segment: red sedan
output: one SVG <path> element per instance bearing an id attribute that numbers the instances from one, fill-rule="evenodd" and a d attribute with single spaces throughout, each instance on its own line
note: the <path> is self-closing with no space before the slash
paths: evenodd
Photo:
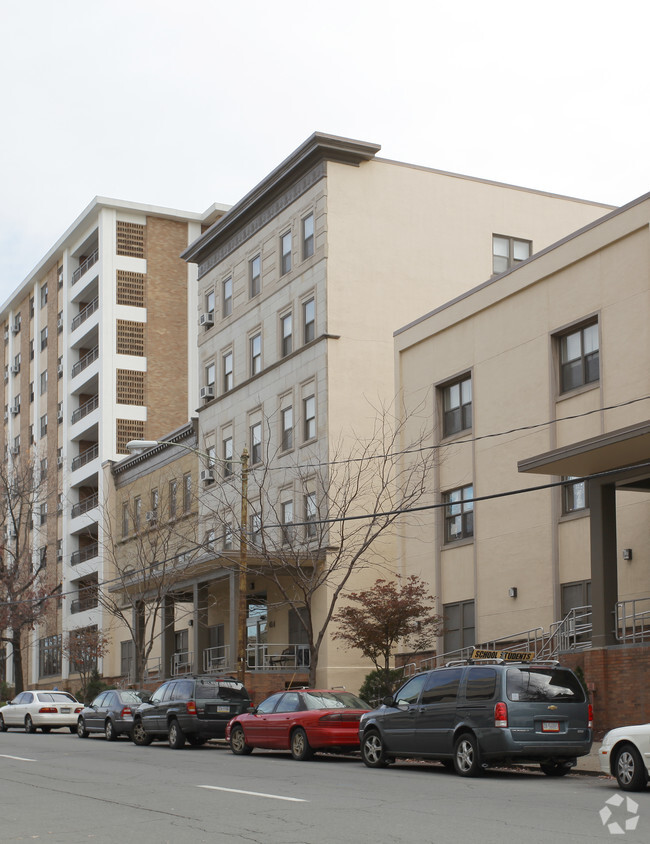
<path id="1" fill-rule="evenodd" d="M 275 693 L 247 713 L 240 714 L 231 720 L 226 729 L 226 737 L 234 754 L 243 755 L 251 753 L 255 747 L 269 749 L 290 750 L 294 759 L 301 760 L 309 759 L 315 751 L 342 752 L 359 750 L 359 740 L 358 731 L 360 716 L 371 708 L 363 700 L 345 691 L 336 691 L 303 689 Z"/>

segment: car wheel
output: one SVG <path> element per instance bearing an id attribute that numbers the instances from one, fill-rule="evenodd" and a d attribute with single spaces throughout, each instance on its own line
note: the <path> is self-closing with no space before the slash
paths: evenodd
<path id="1" fill-rule="evenodd" d="M 25 732 L 31 734 L 36 732 L 36 729 L 34 725 L 30 715 L 26 715 L 24 723 Z"/>
<path id="2" fill-rule="evenodd" d="M 456 741 L 454 748 L 454 767 L 457 774 L 466 777 L 475 777 L 482 773 L 482 769 L 478 744 L 476 737 L 470 733 L 462 733 Z"/>
<path id="3" fill-rule="evenodd" d="M 361 745 L 361 756 L 366 766 L 373 768 L 377 768 L 386 767 L 388 763 L 386 757 L 383 742 L 379 733 L 375 731 L 368 732 L 370 733 L 365 733 Z"/>
<path id="4" fill-rule="evenodd" d="M 105 737 L 107 741 L 115 741 L 118 736 L 115 730 L 113 723 L 109 717 L 105 724 Z"/>
<path id="5" fill-rule="evenodd" d="M 540 769 L 546 776 L 553 777 L 560 777 L 564 776 L 570 772 L 572 765 L 564 761 L 553 760 L 553 761 L 540 763 Z"/>
<path id="6" fill-rule="evenodd" d="M 303 728 L 299 728 L 295 729 L 291 736 L 291 742 L 290 747 L 292 757 L 297 760 L 302 761 L 310 759 L 313 755 L 313 751 L 309 743 L 306 733 Z"/>
<path id="7" fill-rule="evenodd" d="M 234 725 L 230 734 L 230 747 L 233 754 L 238 755 L 247 755 L 251 753 L 254 748 L 246 743 L 245 736 L 243 729 L 240 725 Z"/>
<path id="8" fill-rule="evenodd" d="M 643 761 L 637 749 L 632 744 L 624 744 L 617 753 L 614 769 L 614 773 L 620 788 L 627 791 L 639 791 L 644 789 L 646 785 L 647 777 Z"/>
<path id="9" fill-rule="evenodd" d="M 145 730 L 141 720 L 137 720 L 134 724 L 132 732 L 132 739 L 135 745 L 140 746 L 147 746 L 151 744 L 154 738 L 148 734 Z"/>
<path id="10" fill-rule="evenodd" d="M 89 734 L 85 727 L 84 719 L 80 717 L 78 720 L 76 728 L 76 732 L 79 738 L 88 738 Z"/>
<path id="11" fill-rule="evenodd" d="M 69 730 L 71 734 L 75 734 L 77 729 L 76 726 L 69 726 Z M 48 733 L 49 732 L 49 728 L 47 728 Z M 43 732 L 45 732 L 45 729 L 43 729 Z"/>
<path id="12" fill-rule="evenodd" d="M 3 717 L 0 713 L 0 732 L 5 732 L 9 729 L 8 728 L 5 723 Z"/>
<path id="13" fill-rule="evenodd" d="M 185 736 L 176 719 L 170 721 L 168 738 L 169 746 L 173 749 L 179 749 L 183 747 L 185 743 Z"/>
<path id="14" fill-rule="evenodd" d="M 189 744 L 194 747 L 203 745 L 207 742 L 207 738 L 192 734 L 185 736 Z"/>

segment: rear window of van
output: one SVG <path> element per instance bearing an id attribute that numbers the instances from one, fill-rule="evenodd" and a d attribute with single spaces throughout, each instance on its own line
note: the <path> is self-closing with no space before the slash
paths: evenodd
<path id="1" fill-rule="evenodd" d="M 514 701 L 562 701 L 584 702 L 585 698 L 584 689 L 575 675 L 567 669 L 541 668 L 529 667 L 531 668 L 511 668 L 507 670 L 506 687 L 506 693 L 509 700 Z"/>

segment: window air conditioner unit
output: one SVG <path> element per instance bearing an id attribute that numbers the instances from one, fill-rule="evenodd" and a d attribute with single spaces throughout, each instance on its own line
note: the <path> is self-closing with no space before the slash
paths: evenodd
<path id="1" fill-rule="evenodd" d="M 64 373 L 64 369 L 63 364 L 58 364 L 57 367 L 57 373 L 58 377 L 62 377 Z"/>
<path id="2" fill-rule="evenodd" d="M 199 322 L 201 326 L 214 326 L 214 317 L 213 313 L 208 312 L 201 314 Z"/>
<path id="3" fill-rule="evenodd" d="M 58 412 L 57 410 L 57 422 L 61 423 L 62 422 L 63 422 L 64 417 L 63 410 L 59 410 Z"/>
<path id="4" fill-rule="evenodd" d="M 14 374 L 16 374 L 20 372 L 20 364 L 12 364 L 10 368 L 10 371 Z"/>
<path id="5" fill-rule="evenodd" d="M 63 466 L 63 458 L 62 456 L 58 456 L 57 459 L 57 466 L 58 468 L 62 468 Z"/>
<path id="6" fill-rule="evenodd" d="M 155 510 L 150 510 L 152 511 L 147 511 L 145 515 L 145 520 L 148 522 L 156 522 L 157 520 L 157 511 Z"/>
<path id="7" fill-rule="evenodd" d="M 14 335 L 19 333 L 20 331 L 20 324 L 19 324 L 16 323 L 12 325 L 12 332 Z"/>
<path id="8" fill-rule="evenodd" d="M 214 398 L 215 393 L 213 385 L 208 385 L 201 388 L 200 393 L 200 398 L 204 400 L 208 400 Z"/>
<path id="9" fill-rule="evenodd" d="M 10 412 L 14 415 L 16 415 L 20 413 L 20 405 L 16 404 L 15 404 L 10 407 Z"/>
<path id="10" fill-rule="evenodd" d="M 10 448 L 10 454 L 14 456 L 19 454 L 20 450 L 18 446 L 13 446 L 11 447 Z"/>
<path id="11" fill-rule="evenodd" d="M 202 483 L 207 484 L 211 483 L 215 481 L 215 473 L 213 469 L 204 469 L 200 471 L 200 479 Z"/>
<path id="12" fill-rule="evenodd" d="M 63 329 L 63 319 L 61 318 L 60 317 L 57 321 L 57 329 L 60 333 Z"/>

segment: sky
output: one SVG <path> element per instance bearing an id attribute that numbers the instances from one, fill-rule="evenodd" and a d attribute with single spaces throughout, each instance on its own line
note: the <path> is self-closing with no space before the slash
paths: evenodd
<path id="1" fill-rule="evenodd" d="M 650 7 L 644 0 L 547 0 L 544 4 L 515 0 L 400 0 L 327 0 L 321 4 L 304 0 L 109 0 L 0 0 L 0 197 L 0 303 L 9 296 L 96 195 L 202 213 L 214 202 L 233 204 L 316 130 L 382 144 L 381 157 L 620 206 L 650 190 L 650 102 L 648 98 L 647 37 Z"/>

